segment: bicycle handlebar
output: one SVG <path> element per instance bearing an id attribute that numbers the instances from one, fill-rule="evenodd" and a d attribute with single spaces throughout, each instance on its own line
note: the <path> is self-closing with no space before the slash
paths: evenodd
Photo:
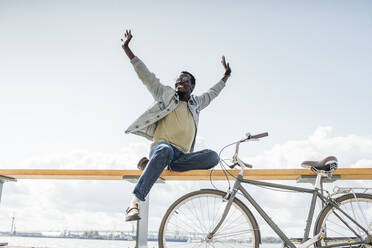
<path id="1" fill-rule="evenodd" d="M 255 134 L 257 135 L 251 135 L 249 134 L 247 138 L 240 140 L 240 142 L 245 142 L 252 139 L 257 139 L 261 138 L 266 137 L 268 136 L 268 132 L 264 132 L 266 133 Z"/>
<path id="2" fill-rule="evenodd" d="M 235 153 L 232 160 L 233 161 L 233 165 L 229 165 L 229 166 L 232 170 L 237 164 L 238 166 L 239 162 L 243 164 L 245 167 L 252 168 L 252 165 L 242 162 L 244 161 L 239 160 L 238 155 L 239 151 L 239 147 L 242 142 L 246 142 L 250 140 L 257 139 L 261 138 L 266 137 L 268 136 L 268 132 L 263 132 L 265 133 L 262 133 L 254 135 L 247 134 L 247 138 L 241 140 L 237 142 L 236 141 L 236 146 Z M 244 170 L 243 166 L 242 169 Z M 234 142 L 233 144 L 235 144 Z"/>
<path id="3" fill-rule="evenodd" d="M 264 132 L 266 133 L 263 133 L 255 135 L 248 137 L 251 139 L 256 139 L 266 137 L 268 136 L 268 132 Z"/>

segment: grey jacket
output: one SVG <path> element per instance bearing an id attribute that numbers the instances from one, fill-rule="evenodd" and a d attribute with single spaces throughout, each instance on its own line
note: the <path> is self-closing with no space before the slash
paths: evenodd
<path id="1" fill-rule="evenodd" d="M 143 62 L 138 57 L 134 57 L 131 61 L 137 74 L 152 95 L 155 101 L 151 107 L 147 110 L 129 126 L 125 133 L 131 133 L 145 137 L 150 140 L 152 140 L 158 121 L 165 117 L 177 107 L 179 102 L 179 97 L 175 90 L 171 87 L 162 85 L 157 77 L 156 79 L 155 74 L 150 72 Z M 191 95 L 188 105 L 194 119 L 196 128 L 195 136 L 191 148 L 191 152 L 194 150 L 195 140 L 199 118 L 200 111 L 209 105 L 212 100 L 219 94 L 226 84 L 221 80 L 206 92 L 199 96 Z"/>

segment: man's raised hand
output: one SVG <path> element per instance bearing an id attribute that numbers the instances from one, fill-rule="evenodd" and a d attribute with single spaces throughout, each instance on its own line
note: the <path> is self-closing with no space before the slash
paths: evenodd
<path id="1" fill-rule="evenodd" d="M 122 48 L 127 47 L 133 36 L 132 37 L 131 30 L 126 30 L 125 35 L 126 40 L 124 41 L 125 40 L 121 39 L 122 44 Z"/>
<path id="2" fill-rule="evenodd" d="M 231 74 L 231 69 L 229 63 L 226 63 L 225 56 L 222 56 L 222 60 L 221 62 L 225 69 L 225 71 L 224 75 L 226 76 L 230 76 Z"/>
<path id="3" fill-rule="evenodd" d="M 122 44 L 121 45 L 126 54 L 131 61 L 135 56 L 131 50 L 128 45 L 132 38 L 133 37 L 131 33 L 131 30 L 126 30 L 125 35 L 125 39 L 126 37 L 125 42 L 122 38 L 121 40 Z"/>
<path id="4" fill-rule="evenodd" d="M 226 83 L 231 74 L 231 69 L 229 63 L 226 63 L 225 56 L 222 56 L 222 60 L 221 62 L 225 70 L 225 72 L 223 78 L 221 80 L 225 83 Z"/>

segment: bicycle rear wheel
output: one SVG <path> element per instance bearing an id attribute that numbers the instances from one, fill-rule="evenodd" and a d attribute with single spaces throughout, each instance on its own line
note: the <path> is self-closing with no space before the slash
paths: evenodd
<path id="1" fill-rule="evenodd" d="M 325 237 L 321 240 L 315 243 L 315 247 L 365 247 L 371 245 L 371 242 L 366 239 L 368 235 L 359 227 L 333 206 L 329 204 L 329 205 L 325 207 L 319 215 L 314 231 L 314 235 L 318 234 L 324 227 L 325 233 Z M 364 228 L 369 231 L 368 232 L 370 236 L 372 233 L 372 195 L 360 193 L 350 194 L 344 195 L 336 199 L 336 201 L 339 205 L 339 207 L 360 224 Z"/>
<path id="2" fill-rule="evenodd" d="M 160 227 L 158 240 L 159 244 L 159 248 L 182 247 L 188 247 L 192 248 L 201 247 L 226 248 L 231 247 L 253 247 L 257 248 L 259 246 L 260 238 L 257 222 L 250 211 L 239 199 L 235 198 L 226 219 L 211 240 L 206 239 L 208 233 L 213 230 L 221 218 L 227 202 L 224 198 L 226 192 L 210 189 L 206 189 L 188 193 L 180 198 L 170 206 L 162 220 Z"/>

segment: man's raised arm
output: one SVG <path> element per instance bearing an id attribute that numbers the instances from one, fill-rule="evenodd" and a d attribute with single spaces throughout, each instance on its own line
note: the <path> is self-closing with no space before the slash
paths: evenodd
<path id="1" fill-rule="evenodd" d="M 226 57 L 222 56 L 222 64 L 225 70 L 224 76 L 223 76 L 221 80 L 206 92 L 204 94 L 195 97 L 200 106 L 200 110 L 201 110 L 208 106 L 213 99 L 218 96 L 221 91 L 224 87 L 228 79 L 231 75 L 231 69 L 229 63 L 226 63 L 225 58 Z"/>
<path id="2" fill-rule="evenodd" d="M 132 38 L 131 30 L 126 30 L 125 35 L 125 41 L 121 38 L 122 43 L 122 47 L 126 54 L 130 60 L 138 76 L 149 91 L 152 95 L 153 97 L 156 101 L 160 101 L 162 99 L 163 95 L 165 92 L 170 87 L 167 87 L 161 84 L 159 79 L 157 78 L 156 77 L 154 73 L 150 72 L 144 63 L 137 57 L 136 57 L 128 46 Z"/>

